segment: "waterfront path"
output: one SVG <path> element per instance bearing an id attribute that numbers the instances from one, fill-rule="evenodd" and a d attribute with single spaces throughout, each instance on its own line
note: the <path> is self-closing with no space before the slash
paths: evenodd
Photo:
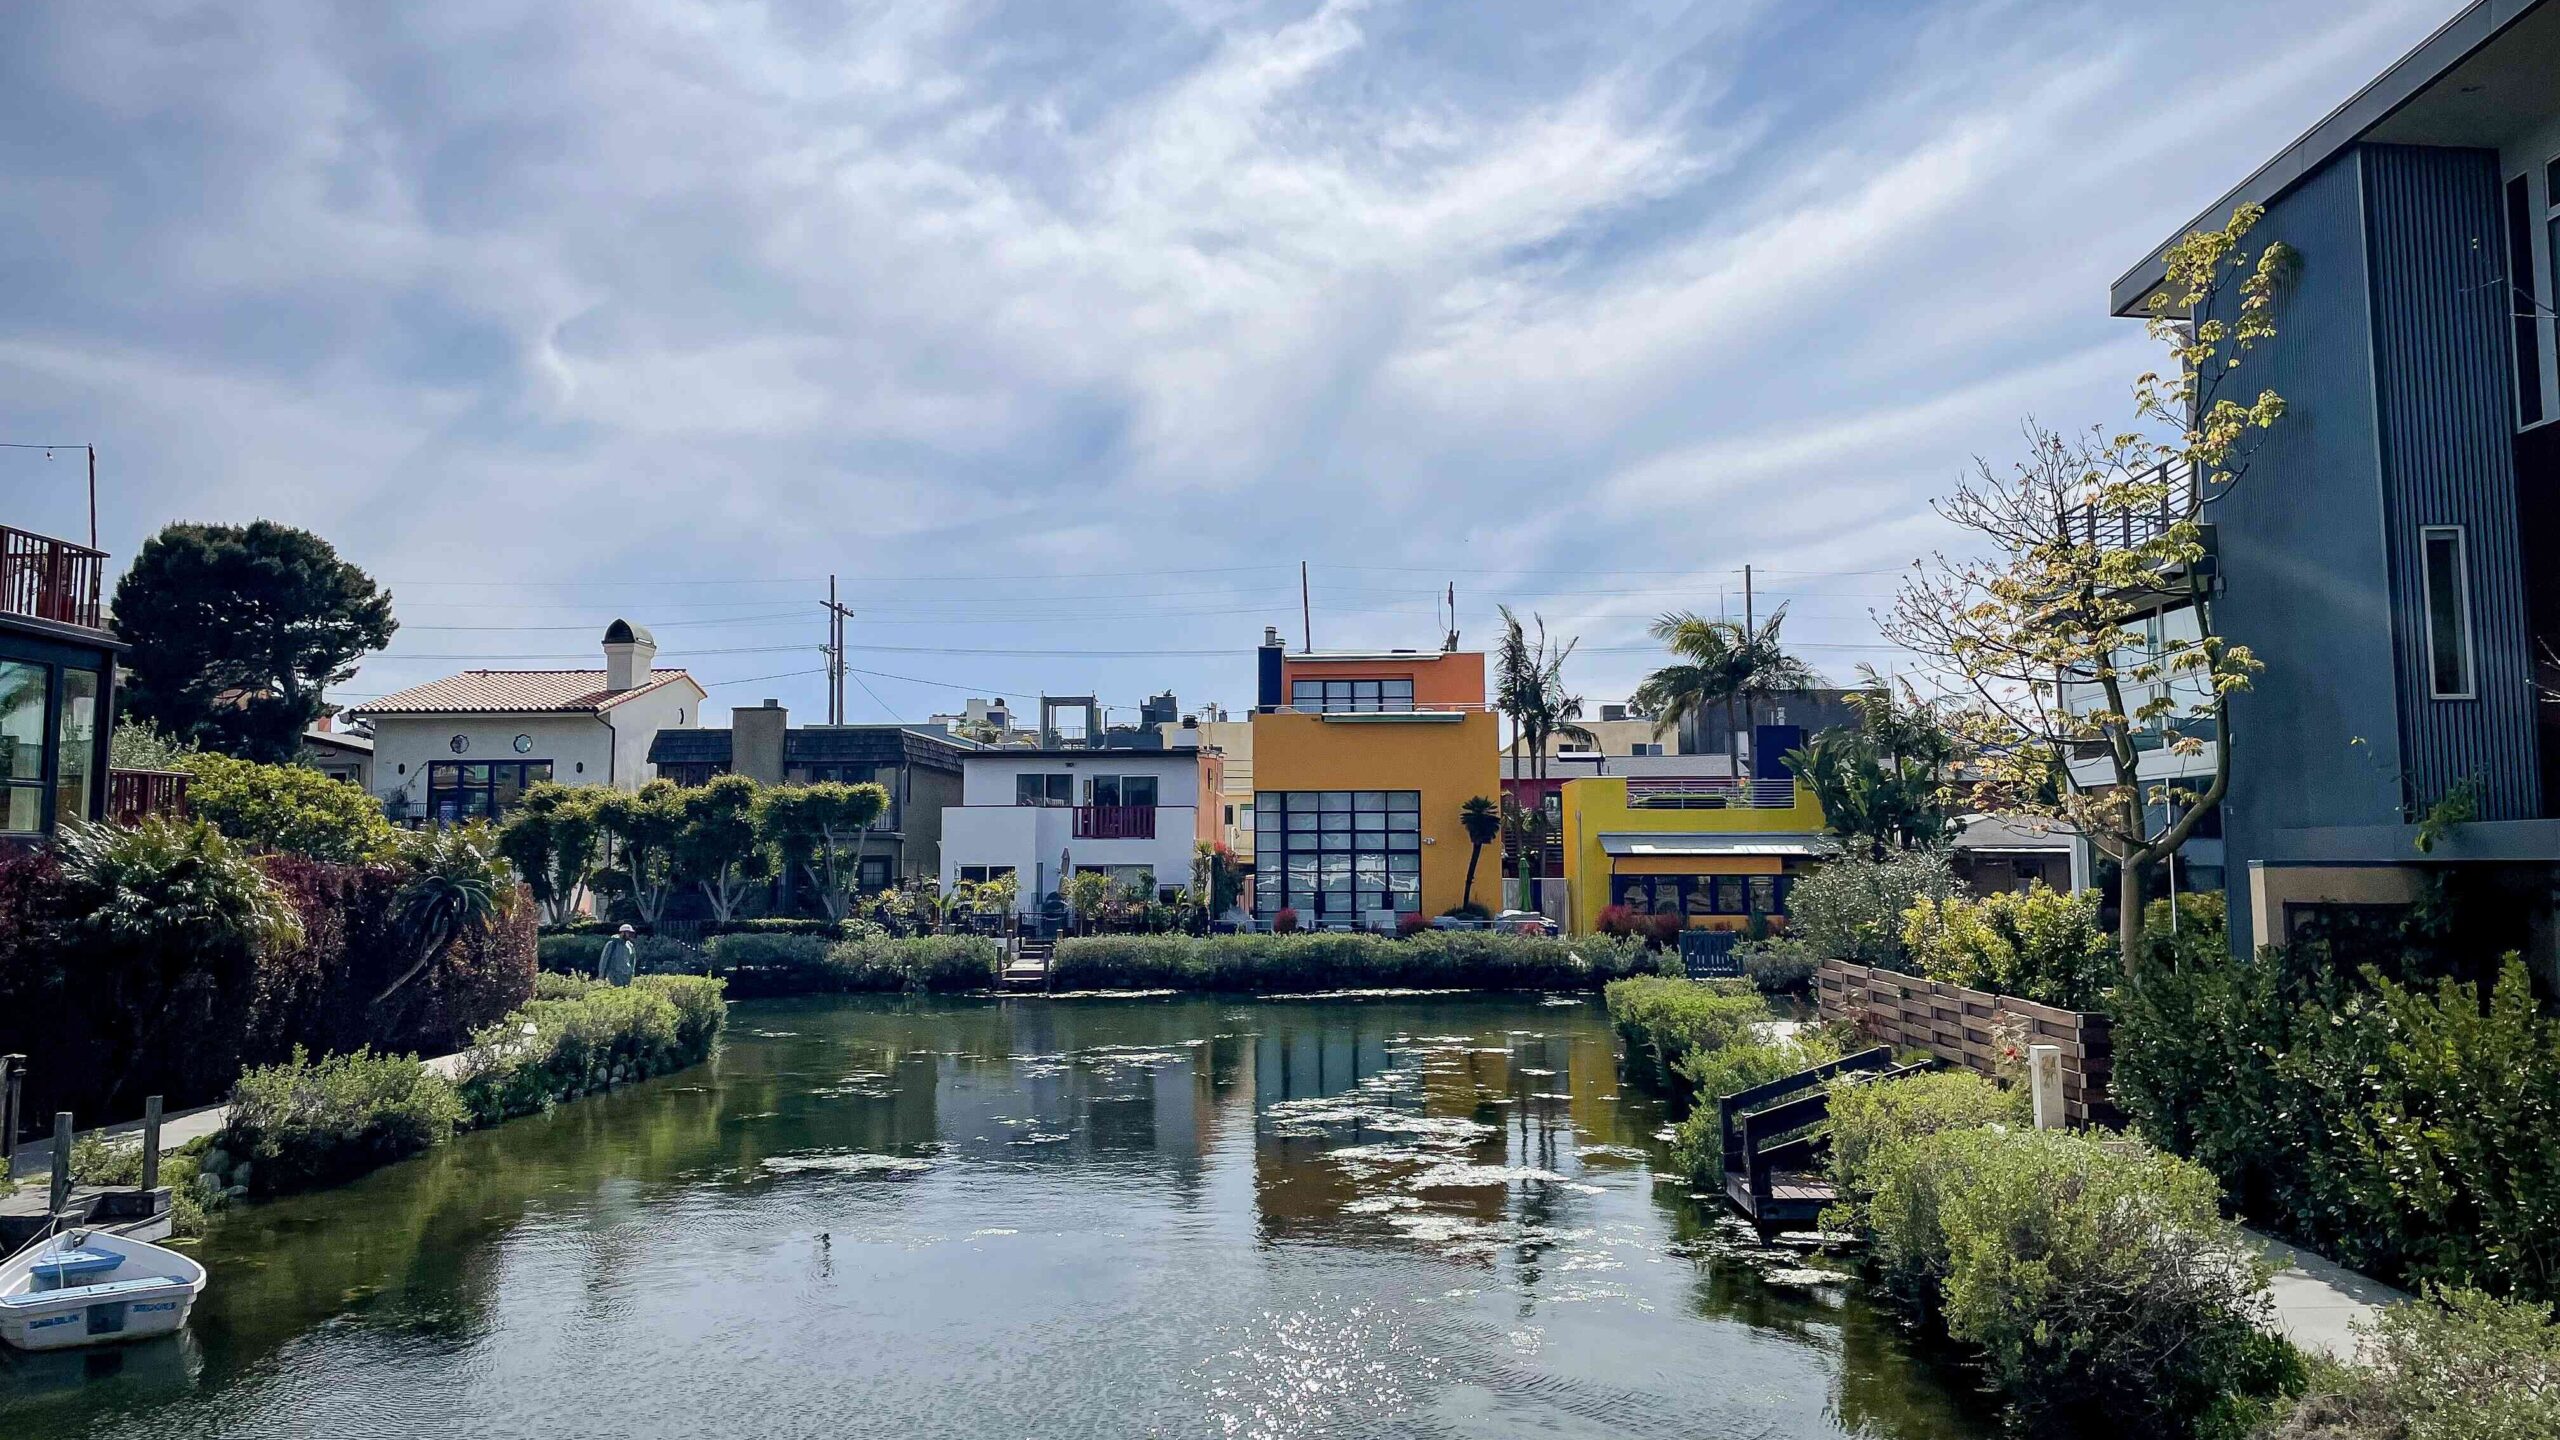
<path id="1" fill-rule="evenodd" d="M 2410 1295 L 2259 1232 L 2245 1231 L 2256 1247 L 2280 1268 L 2270 1284 L 2278 1332 L 2298 1348 L 2342 1361 L 2354 1360 L 2359 1342 L 2356 1326 L 2369 1326 L 2382 1308 L 2410 1300 Z"/>
<path id="2" fill-rule="evenodd" d="M 228 1120 L 228 1105 L 216 1103 L 164 1115 L 161 1131 L 164 1153 L 218 1132 Z M 52 1142 L 49 1136 L 23 1144 L 12 1159 L 12 1177 L 44 1176 L 50 1171 Z M 139 1144 L 143 1121 L 138 1119 L 78 1132 L 76 1139 L 100 1138 L 113 1143 Z M 423 1065 L 448 1079 L 459 1079 L 463 1052 L 427 1059 Z"/>

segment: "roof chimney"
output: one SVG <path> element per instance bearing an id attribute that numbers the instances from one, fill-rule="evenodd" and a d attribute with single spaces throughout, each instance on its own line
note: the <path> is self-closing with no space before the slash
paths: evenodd
<path id="1" fill-rule="evenodd" d="M 607 689 L 622 692 L 649 683 L 657 647 L 649 630 L 623 619 L 616 619 L 606 630 L 603 641 Z"/>
<path id="2" fill-rule="evenodd" d="M 1282 703 L 1285 652 L 1276 626 L 1267 626 L 1263 642 L 1258 651 L 1257 708 L 1264 711 L 1277 710 Z"/>

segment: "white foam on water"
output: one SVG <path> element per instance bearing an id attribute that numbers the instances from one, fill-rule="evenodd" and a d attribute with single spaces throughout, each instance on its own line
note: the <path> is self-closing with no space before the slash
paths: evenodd
<path id="1" fill-rule="evenodd" d="M 759 1168 L 772 1174 L 830 1174 L 854 1176 L 895 1176 L 922 1173 L 934 1167 L 928 1159 L 855 1152 L 771 1157 L 760 1162 Z"/>

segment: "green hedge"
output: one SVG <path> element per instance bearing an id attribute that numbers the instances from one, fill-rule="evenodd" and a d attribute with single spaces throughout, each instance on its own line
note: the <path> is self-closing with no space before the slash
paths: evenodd
<path id="1" fill-rule="evenodd" d="M 2175 969 L 2156 967 L 2118 993 L 2111 1092 L 2154 1141 L 2192 1157 L 2219 1176 L 2241 1211 L 2286 1237 L 2368 1274 L 2560 1300 L 2560 1073 L 2560 1023 L 2538 1009 L 2524 966 L 2512 957 L 2492 984 L 2447 980 L 2403 986 L 2373 975 L 2339 976 L 2318 948 L 2271 949 L 2250 962 L 2192 955 Z"/>
<path id="2" fill-rule="evenodd" d="M 725 1020 L 724 984 L 716 978 L 650 974 L 623 988 L 591 982 L 564 994 L 557 979 L 547 985 L 559 998 L 537 999 L 479 1035 L 465 1061 L 459 1092 L 476 1125 L 531 1113 L 572 1098 L 692 1065 L 707 1057 Z"/>
<path id="3" fill-rule="evenodd" d="M 568 933 L 553 932 L 542 935 L 538 943 L 538 964 L 543 971 L 591 978 L 597 975 L 602 951 L 613 932 Z M 668 938 L 654 935 L 635 936 L 637 974 L 699 974 L 705 967 L 702 951 Z"/>
<path id="4" fill-rule="evenodd" d="M 1557 938 L 1427 930 L 1403 939 L 1369 934 L 1226 935 L 1203 937 L 1168 935 L 1087 937 L 1060 941 L 1052 964 L 1053 989 L 1164 989 L 1266 993 L 1348 988 L 1456 988 L 1502 990 L 1588 990 L 1632 974 L 1654 973 L 1664 960 L 1639 942 L 1601 937 Z"/>
<path id="5" fill-rule="evenodd" d="M 265 1196 L 337 1183 L 440 1143 L 458 1128 L 489 1124 L 597 1090 L 692 1065 L 709 1055 L 726 1020 L 722 982 L 702 977 L 644 976 L 622 989 L 553 973 L 536 979 L 536 998 L 476 1035 L 459 1084 L 423 1067 L 414 1055 L 392 1056 L 363 1051 L 314 1061 L 298 1050 L 291 1061 L 246 1072 L 233 1087 L 227 1123 L 207 1151 L 200 1171 L 213 1189 Z"/>
<path id="6" fill-rule="evenodd" d="M 2268 1264 L 2219 1210 L 2219 1187 L 2202 1167 L 2131 1142 L 2031 1130 L 1958 1127 L 1887 1146 L 1865 1169 L 1876 1190 L 1867 1206 L 1872 1262 L 1891 1294 L 1981 1355 L 1988 1379 L 2033 1421 L 2091 1435 L 2243 1435 L 2302 1383 L 2301 1362 L 2288 1345 L 2266 1333 Z"/>
<path id="7" fill-rule="evenodd" d="M 1863 1224 L 1863 1204 L 1875 1191 L 1880 1175 L 1903 1147 L 1944 1131 L 2002 1126 L 2022 1127 L 2031 1123 L 2031 1100 L 2024 1087 L 2005 1087 L 1969 1071 L 1936 1071 L 1883 1081 L 1844 1076 L 1830 1085 L 1828 1167 L 1847 1220 Z"/>
<path id="8" fill-rule="evenodd" d="M 335 1184 L 441 1143 L 469 1116 L 452 1083 L 423 1066 L 416 1055 L 380 1055 L 367 1050 L 314 1060 L 298 1049 L 290 1061 L 244 1072 L 232 1089 L 226 1123 L 199 1169 L 226 1189 L 238 1188 L 254 1195 L 278 1194 Z"/>
<path id="9" fill-rule="evenodd" d="M 995 986 L 1004 956 L 999 942 L 987 937 L 941 935 L 898 938 L 879 936 L 838 942 L 827 950 L 824 964 L 833 989 L 845 991 L 900 991 L 914 993 L 952 993 L 985 990 Z"/>
<path id="10" fill-rule="evenodd" d="M 2263 1432 L 2271 1440 L 2492 1440 L 2560 1436 L 2560 1328 L 2550 1307 L 2532 1302 L 2498 1300 L 2477 1291 L 2430 1291 L 2422 1300 L 2387 1308 L 2371 1329 L 2361 1365 L 2329 1368 L 2316 1376 L 2310 1391 L 2280 1422 Z"/>
<path id="11" fill-rule="evenodd" d="M 1774 1018 L 1771 1009 L 1747 981 L 1699 982 L 1655 976 L 1615 980 L 1603 993 L 1610 1018 L 1626 1043 L 1630 1059 L 1646 1062 L 1657 1078 L 1677 1082 L 1682 1061 L 1697 1052 L 1709 1052 L 1754 1039 L 1759 1025 Z"/>

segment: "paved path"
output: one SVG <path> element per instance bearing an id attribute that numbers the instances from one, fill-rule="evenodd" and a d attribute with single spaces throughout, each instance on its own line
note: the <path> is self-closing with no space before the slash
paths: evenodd
<path id="1" fill-rule="evenodd" d="M 228 1120 L 228 1105 L 216 1104 L 164 1114 L 161 1133 L 164 1153 L 218 1132 Z M 12 1159 L 12 1177 L 45 1176 L 50 1170 L 52 1145 L 50 1136 L 23 1144 Z M 75 1139 L 101 1138 L 111 1143 L 139 1144 L 143 1121 L 135 1120 L 76 1133 Z M 458 1053 L 424 1060 L 425 1067 L 449 1079 L 458 1079 L 464 1054 Z"/>
<path id="2" fill-rule="evenodd" d="M 2281 1267 L 2269 1285 L 2277 1314 L 2275 1328 L 2298 1348 L 2343 1361 L 2354 1360 L 2359 1342 L 2354 1326 L 2367 1325 L 2382 1308 L 2409 1300 L 2408 1294 L 2348 1270 L 2318 1256 L 2255 1231 L 2245 1231 L 2260 1250 Z"/>

